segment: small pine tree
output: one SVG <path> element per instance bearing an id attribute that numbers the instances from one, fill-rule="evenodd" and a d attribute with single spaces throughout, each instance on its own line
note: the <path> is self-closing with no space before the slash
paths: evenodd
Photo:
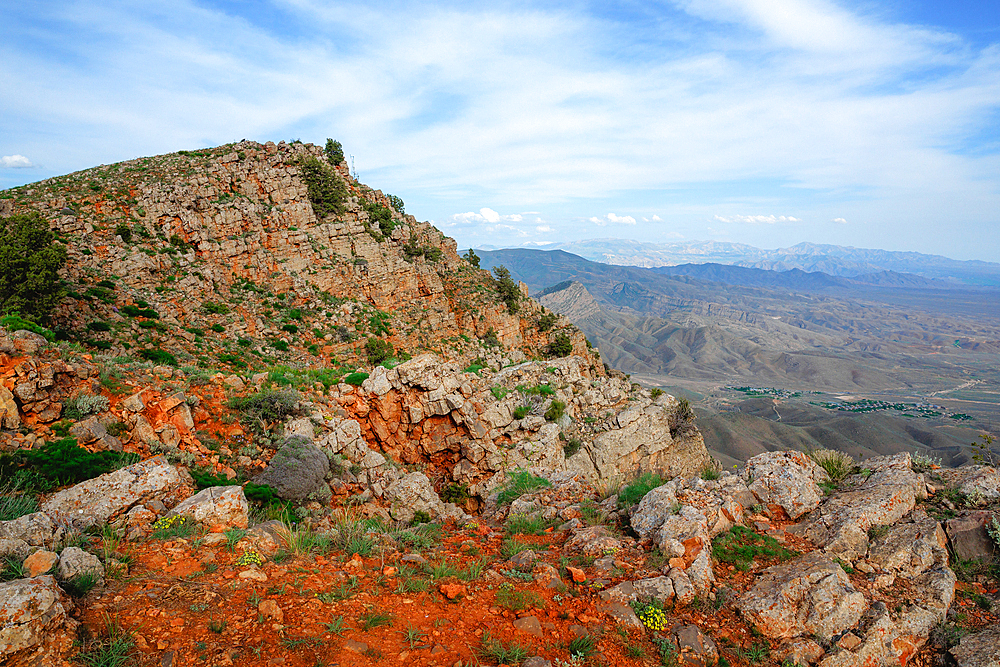
<path id="1" fill-rule="evenodd" d="M 474 267 L 478 269 L 480 268 L 480 258 L 471 247 L 463 257 L 467 261 Z"/>
<path id="2" fill-rule="evenodd" d="M 328 137 L 324 152 L 330 165 L 338 165 L 344 162 L 345 157 L 341 143 Z"/>
<path id="3" fill-rule="evenodd" d="M 521 294 L 517 284 L 511 277 L 508 269 L 503 266 L 496 266 L 493 270 L 496 277 L 495 286 L 499 295 L 501 300 L 505 303 L 510 314 L 516 314 L 519 309 L 519 303 L 521 299 Z"/>
<path id="4" fill-rule="evenodd" d="M 0 219 L 0 310 L 4 313 L 16 313 L 43 322 L 47 321 L 50 312 L 63 296 L 63 289 L 57 272 L 66 264 L 67 248 L 61 243 L 54 243 L 54 236 L 47 222 L 36 212 L 20 214 Z"/>

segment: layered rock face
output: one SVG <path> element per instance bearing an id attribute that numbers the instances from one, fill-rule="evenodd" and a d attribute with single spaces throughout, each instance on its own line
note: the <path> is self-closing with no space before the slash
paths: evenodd
<path id="1" fill-rule="evenodd" d="M 647 470 L 666 476 L 691 475 L 711 462 L 700 434 L 692 425 L 680 423 L 678 402 L 668 394 L 652 399 L 650 392 L 621 377 L 603 377 L 588 359 L 574 356 L 542 362 L 525 362 L 498 370 L 482 369 L 479 373 L 463 372 L 457 364 L 444 362 L 432 355 L 423 355 L 389 370 L 378 366 L 359 388 L 341 385 L 334 398 L 344 410 L 339 419 L 353 418 L 361 424 L 361 434 L 349 435 L 338 418 L 319 420 L 320 426 L 335 435 L 322 436 L 337 453 L 360 435 L 366 447 L 405 463 L 426 463 L 482 493 L 503 479 L 502 472 L 516 468 L 570 471 L 594 479 L 628 478 Z M 370 454 L 361 453 L 362 465 L 369 467 Z"/>

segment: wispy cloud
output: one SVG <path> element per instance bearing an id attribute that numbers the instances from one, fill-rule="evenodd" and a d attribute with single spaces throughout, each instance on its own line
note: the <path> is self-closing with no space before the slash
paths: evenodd
<path id="1" fill-rule="evenodd" d="M 839 217 L 833 219 L 832 222 L 840 224 L 847 224 L 847 220 L 843 218 Z"/>
<path id="2" fill-rule="evenodd" d="M 0 157 L 0 165 L 4 168 L 29 168 L 34 166 L 28 158 L 22 155 L 16 154 L 14 155 L 4 156 Z"/>
<path id="3" fill-rule="evenodd" d="M 609 213 L 605 216 L 601 217 L 593 217 L 589 218 L 589 221 L 600 226 L 604 226 L 610 223 L 617 224 L 632 225 L 636 225 L 636 219 L 631 216 L 619 216 L 614 213 Z"/>
<path id="4" fill-rule="evenodd" d="M 0 34 L 0 148 L 5 140 L 57 174 L 117 160 L 241 139 L 341 139 L 365 181 L 403 197 L 417 217 L 446 221 L 459 234 L 482 233 L 481 225 L 514 224 L 498 211 L 542 211 L 554 234 L 578 234 L 595 210 L 625 210 L 678 224 L 686 237 L 707 235 L 711 210 L 760 210 L 757 188 L 770 188 L 768 209 L 801 212 L 800 228 L 818 232 L 840 214 L 856 222 L 840 232 L 892 240 L 934 238 L 929 229 L 958 210 L 968 232 L 948 237 L 982 253 L 974 227 L 996 237 L 995 212 L 1000 206 L 1000 142 L 994 120 L 1000 104 L 1000 45 L 975 48 L 960 35 L 928 25 L 885 18 L 892 7 L 875 0 L 867 12 L 834 0 L 678 0 L 648 4 L 638 18 L 613 7 L 590 13 L 584 6 L 531 2 L 498 5 L 397 3 L 384 6 L 304 0 L 217 4 L 208 0 L 44 0 L 5 9 Z M 638 224 L 633 216 L 595 218 L 635 236 L 663 226 Z M 738 220 L 768 216 L 729 216 L 735 222 L 755 222 L 734 235 L 779 229 L 781 220 Z M 5 172 L 3 184 L 27 172 Z"/>
<path id="5" fill-rule="evenodd" d="M 789 216 L 759 215 L 743 215 L 723 216 L 715 215 L 714 219 L 722 222 L 729 223 L 764 224 L 775 224 L 781 222 L 802 222 L 797 218 Z"/>

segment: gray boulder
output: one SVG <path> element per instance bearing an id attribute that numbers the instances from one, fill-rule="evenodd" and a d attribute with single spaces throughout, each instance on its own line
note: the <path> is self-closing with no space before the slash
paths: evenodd
<path id="1" fill-rule="evenodd" d="M 60 588 L 52 576 L 45 575 L 34 578 L 0 582 L 0 664 L 51 665 L 63 664 L 63 659 L 73 645 L 75 630 L 79 623 L 68 614 L 73 607 L 72 601 Z"/>
<path id="2" fill-rule="evenodd" d="M 991 558 L 997 547 L 987 531 L 987 526 L 992 522 L 993 514 L 987 511 L 977 511 L 967 515 L 948 520 L 946 524 L 946 531 L 956 557 L 963 560 L 978 560 Z"/>
<path id="3" fill-rule="evenodd" d="M 31 547 L 41 547 L 52 548 L 61 537 L 63 532 L 62 528 L 56 525 L 45 512 L 37 512 L 30 514 L 24 515 L 16 519 L 0 522 L 0 542 L 6 541 L 21 542 Z M 11 549 L 17 545 L 11 544 L 4 548 Z"/>
<path id="4" fill-rule="evenodd" d="M 833 495 L 808 517 L 805 522 L 796 526 L 806 537 L 832 555 L 853 562 L 866 554 L 869 545 L 868 532 L 871 527 L 892 525 L 913 510 L 916 500 L 926 497 L 926 486 L 923 476 L 912 471 L 910 453 L 903 453 L 894 455 L 869 459 L 863 464 L 872 472 L 865 477 L 858 475 L 848 479 L 856 484 L 853 489 Z"/>
<path id="5" fill-rule="evenodd" d="M 812 552 L 787 563 L 767 568 L 751 589 L 741 596 L 737 605 L 743 615 L 767 637 L 786 639 L 810 635 L 831 638 L 856 624 L 868 606 L 864 595 L 854 587 L 842 567 L 820 552 Z"/>
<path id="6" fill-rule="evenodd" d="M 84 575 L 95 575 L 98 585 L 103 585 L 105 570 L 98 557 L 77 547 L 68 547 L 60 553 L 56 576 L 62 582 L 71 582 Z"/>
<path id="7" fill-rule="evenodd" d="M 196 521 L 209 527 L 224 527 L 247 528 L 249 521 L 248 513 L 249 509 L 247 500 L 241 485 L 212 487 L 207 488 L 183 501 L 171 510 L 170 515 L 189 515 Z"/>
<path id="8" fill-rule="evenodd" d="M 385 491 L 383 498 L 390 503 L 390 514 L 394 519 L 406 522 L 412 521 L 417 512 L 424 512 L 432 519 L 444 520 L 450 518 L 461 523 L 471 519 L 455 504 L 443 502 L 434 490 L 428 478 L 422 472 L 411 472 L 390 485 Z"/>
<path id="9" fill-rule="evenodd" d="M 816 508 L 824 496 L 817 483 L 828 479 L 826 472 L 805 453 L 794 451 L 764 452 L 747 460 L 745 472 L 749 490 L 773 515 L 779 508 L 791 518 L 795 519 Z"/>

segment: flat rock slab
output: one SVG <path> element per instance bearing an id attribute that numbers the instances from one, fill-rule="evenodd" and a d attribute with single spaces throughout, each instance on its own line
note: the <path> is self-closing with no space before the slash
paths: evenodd
<path id="1" fill-rule="evenodd" d="M 56 521 L 68 523 L 80 528 L 102 524 L 140 503 L 155 498 L 169 505 L 190 493 L 186 478 L 162 456 L 157 456 L 81 483 L 52 495 L 42 506 L 42 510 Z"/>
<path id="2" fill-rule="evenodd" d="M 808 517 L 797 531 L 830 554 L 853 562 L 865 556 L 869 545 L 868 532 L 871 527 L 891 525 L 913 510 L 917 499 L 926 497 L 926 486 L 922 475 L 913 472 L 909 452 L 890 456 L 873 458 L 865 461 L 865 466 L 872 472 L 865 478 L 855 475 L 857 484 L 853 489 L 833 495 Z"/>
<path id="3" fill-rule="evenodd" d="M 810 635 L 830 638 L 855 625 L 868 606 L 863 594 L 854 588 L 842 567 L 820 552 L 812 552 L 789 562 L 766 569 L 753 587 L 738 600 L 738 608 L 766 637 L 786 639 Z"/>

